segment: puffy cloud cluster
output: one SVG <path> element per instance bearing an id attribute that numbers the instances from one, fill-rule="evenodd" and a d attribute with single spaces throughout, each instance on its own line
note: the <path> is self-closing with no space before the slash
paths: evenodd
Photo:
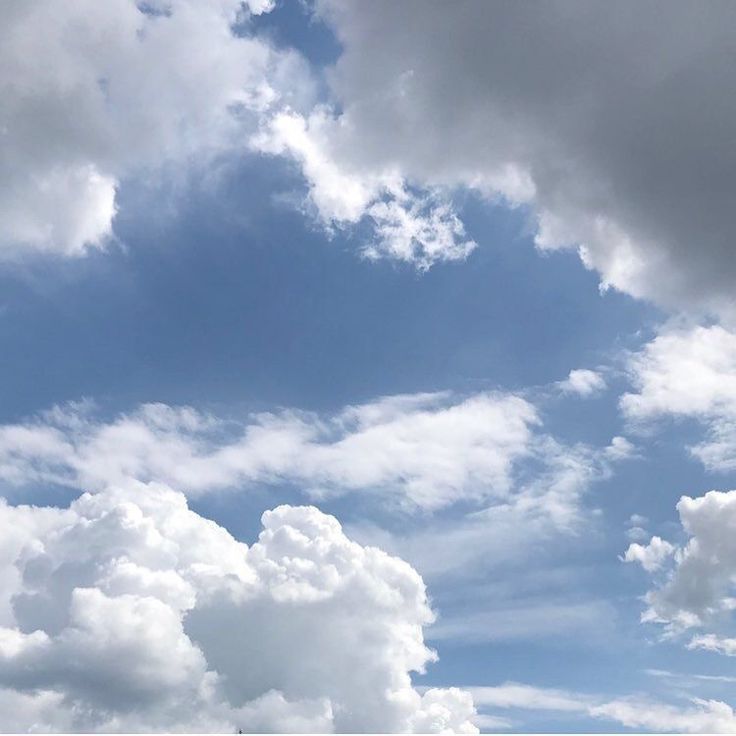
<path id="1" fill-rule="evenodd" d="M 159 484 L 131 484 L 79 497 L 66 509 L 0 505 L 0 702 L 6 715 L 2 728 L 14 730 L 113 731 L 344 731 L 474 731 L 472 698 L 460 689 L 430 690 L 421 695 L 411 685 L 410 672 L 421 670 L 436 657 L 423 643 L 422 628 L 433 620 L 422 578 L 405 562 L 348 540 L 337 521 L 312 507 L 279 507 L 262 515 L 263 531 L 251 548 L 233 538 L 225 529 L 189 510 L 183 495 Z"/>
<path id="2" fill-rule="evenodd" d="M 708 440 L 691 448 L 691 452 L 709 469 L 732 470 L 736 465 L 736 432 L 733 428 L 736 417 L 736 334 L 718 325 L 707 327 L 666 327 L 638 352 L 629 357 L 627 368 L 635 391 L 622 396 L 620 403 L 624 415 L 634 422 L 646 422 L 663 417 L 695 419 L 707 428 Z"/>
<path id="3" fill-rule="evenodd" d="M 687 416 L 706 419 L 719 414 L 729 415 L 736 412 L 736 335 L 718 325 L 708 327 L 703 326 L 665 329 L 639 352 L 632 355 L 627 368 L 638 392 L 624 395 L 621 401 L 622 410 L 633 419 L 646 419 L 664 415 Z"/>
<path id="4" fill-rule="evenodd" d="M 732 613 L 736 606 L 734 586 L 736 573 L 736 491 L 723 492 L 711 491 L 698 498 L 682 497 L 677 505 L 682 528 L 688 539 L 684 545 L 679 547 L 654 536 L 648 545 L 632 544 L 625 555 L 626 561 L 640 563 L 647 571 L 654 572 L 664 568 L 663 576 L 658 585 L 646 595 L 648 609 L 643 616 L 644 621 L 665 624 L 670 632 L 675 633 L 691 629 L 709 627 L 719 630 L 732 626 Z M 689 647 L 732 653 L 732 639 L 724 639 L 713 633 L 694 636 Z"/>
<path id="5" fill-rule="evenodd" d="M 558 384 L 559 389 L 564 393 L 577 395 L 584 398 L 593 396 L 603 391 L 606 387 L 606 383 L 604 378 L 600 372 L 588 369 L 575 369 L 570 371 L 568 378 Z"/>
<path id="6" fill-rule="evenodd" d="M 653 572 L 661 568 L 664 562 L 674 553 L 675 549 L 673 545 L 657 536 L 653 536 L 647 545 L 642 545 L 636 542 L 632 543 L 626 551 L 623 559 L 626 562 L 638 562 L 648 572 Z"/>
<path id="7" fill-rule="evenodd" d="M 354 490 L 389 491 L 400 502 L 433 510 L 459 500 L 506 496 L 511 489 L 514 463 L 531 453 L 538 417 L 531 403 L 512 395 L 485 393 L 462 398 L 446 394 L 421 394 L 387 397 L 368 404 L 349 406 L 331 417 L 293 411 L 251 416 L 246 423 L 223 421 L 188 408 L 174 408 L 160 404 L 144 405 L 134 412 L 106 422 L 97 420 L 83 404 L 52 410 L 35 421 L 0 427 L 0 478 L 12 483 L 53 482 L 96 489 L 131 478 L 162 481 L 192 494 L 255 482 L 293 481 L 311 490 L 317 496 Z"/>
<path id="8" fill-rule="evenodd" d="M 280 144 L 302 162 L 317 207 L 329 218 L 340 177 L 349 182 L 350 218 L 372 206 L 366 192 L 386 178 L 440 191 L 466 186 L 489 198 L 532 207 L 540 248 L 577 248 L 585 265 L 601 273 L 602 284 L 670 306 L 730 311 L 736 262 L 733 246 L 730 130 L 736 121 L 736 105 L 724 91 L 733 85 L 731 29 L 736 11 L 730 3 L 715 2 L 697 10 L 688 2 L 549 2 L 543 8 L 515 3 L 372 2 L 319 0 L 316 11 L 333 29 L 343 49 L 328 79 L 336 113 L 301 117 L 299 138 Z M 306 140 L 319 153 L 320 167 L 304 156 Z"/>
<path id="9" fill-rule="evenodd" d="M 31 249 L 74 255 L 104 244 L 111 234 L 117 187 L 124 178 L 148 173 L 170 162 L 183 167 L 195 159 L 209 158 L 238 144 L 242 149 L 244 132 L 256 125 L 257 115 L 278 99 L 296 104 L 295 79 L 303 76 L 295 53 L 276 53 L 258 38 L 236 35 L 235 24 L 247 25 L 248 15 L 269 10 L 271 0 L 165 0 L 56 3 L 51 0 L 12 0 L 4 4 L 0 47 L 0 257 Z"/>

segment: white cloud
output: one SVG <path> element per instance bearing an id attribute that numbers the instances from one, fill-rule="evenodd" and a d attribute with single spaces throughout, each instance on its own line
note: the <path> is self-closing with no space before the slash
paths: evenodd
<path id="1" fill-rule="evenodd" d="M 466 238 L 464 225 L 447 202 L 434 202 L 429 198 L 410 197 L 402 193 L 401 197 L 373 203 L 367 211 L 374 224 L 374 240 L 363 249 L 363 255 L 373 261 L 385 257 L 414 264 L 421 270 L 427 270 L 437 262 L 463 260 L 476 248 L 476 242 Z"/>
<path id="2" fill-rule="evenodd" d="M 422 394 L 386 397 L 366 404 L 347 407 L 332 416 L 293 411 L 249 416 L 247 422 L 223 421 L 190 409 L 151 404 L 107 422 L 96 419 L 90 406 L 72 405 L 54 410 L 26 423 L 0 426 L 0 478 L 9 483 L 52 482 L 95 490 L 130 479 L 162 481 L 192 494 L 252 483 L 295 482 L 317 497 L 350 491 L 382 492 L 384 496 L 411 507 L 437 509 L 460 500 L 510 502 L 516 490 L 528 497 L 546 495 L 560 517 L 570 512 L 570 500 L 579 496 L 581 479 L 596 465 L 621 458 L 620 442 L 601 452 L 588 447 L 566 448 L 538 430 L 539 418 L 532 404 L 514 395 L 490 392 L 461 397 L 448 394 Z M 526 480 L 518 474 L 525 458 L 541 466 L 537 476 Z"/>
<path id="3" fill-rule="evenodd" d="M 736 682 L 736 677 L 721 675 L 695 674 L 691 673 L 673 672 L 666 670 L 649 668 L 643 671 L 648 675 L 659 678 L 665 678 L 673 680 L 680 686 L 689 687 L 704 682 L 727 683 L 732 683 Z"/>
<path id="4" fill-rule="evenodd" d="M 614 436 L 611 441 L 610 445 L 605 450 L 606 456 L 613 461 L 618 461 L 637 457 L 635 445 L 626 438 L 621 436 Z"/>
<path id="5" fill-rule="evenodd" d="M 669 560 L 663 580 L 646 595 L 648 609 L 643 616 L 644 621 L 665 624 L 668 632 L 674 634 L 687 629 L 730 624 L 735 603 L 733 582 L 736 577 L 736 541 L 732 531 L 736 523 L 736 491 L 723 492 L 711 491 L 699 498 L 683 496 L 677 505 L 683 531 L 688 537 L 686 544 L 678 547 L 655 536 L 647 547 L 633 544 L 626 553 L 626 561 L 639 561 L 647 571 L 657 571 Z M 707 635 L 694 637 L 690 646 L 726 652 L 729 640 Z"/>
<path id="6" fill-rule="evenodd" d="M 588 703 L 593 700 L 574 693 L 547 688 L 541 688 L 519 683 L 510 682 L 497 686 L 482 686 L 469 688 L 477 707 L 485 707 L 512 708 L 547 710 L 567 712 L 578 712 L 585 711 Z"/>
<path id="7" fill-rule="evenodd" d="M 733 427 L 736 416 L 736 335 L 720 326 L 715 325 L 708 327 L 667 327 L 638 352 L 629 356 L 627 367 L 635 392 L 626 393 L 621 397 L 620 406 L 626 417 L 633 422 L 648 422 L 664 417 L 696 420 L 705 426 L 708 436 L 705 441 L 690 448 L 691 453 L 710 470 L 730 471 L 736 466 L 736 432 Z"/>
<path id="8" fill-rule="evenodd" d="M 370 260 L 389 258 L 413 264 L 422 271 L 441 261 L 465 260 L 476 246 L 475 242 L 466 237 L 465 229 L 446 196 L 436 189 L 422 195 L 412 194 L 405 179 L 392 167 L 374 171 L 351 167 L 332 146 L 340 132 L 342 121 L 331 116 L 327 109 L 319 108 L 307 117 L 288 111 L 282 111 L 264 119 L 258 134 L 251 138 L 252 149 L 268 154 L 289 156 L 298 161 L 309 186 L 309 201 L 318 219 L 329 229 L 347 227 L 366 219 L 372 226 L 371 242 L 363 248 L 363 255 Z"/>
<path id="9" fill-rule="evenodd" d="M 630 697 L 611 700 L 591 695 L 514 683 L 506 683 L 499 686 L 469 688 L 477 707 L 558 712 L 617 722 L 628 728 L 637 728 L 660 732 L 712 733 L 732 733 L 736 725 L 736 715 L 729 704 L 714 700 L 692 699 L 691 705 L 684 707 L 640 697 Z"/>
<path id="10" fill-rule="evenodd" d="M 0 88 L 4 102 L 0 111 L 0 256 L 9 257 L 30 249 L 73 255 L 104 245 L 111 235 L 117 187 L 127 177 L 149 175 L 167 162 L 185 168 L 195 160 L 204 160 L 245 144 L 243 138 L 256 124 L 259 113 L 277 101 L 298 103 L 297 86 L 310 89 L 307 77 L 294 53 L 272 51 L 268 44 L 254 37 L 237 37 L 231 26 L 244 18 L 247 8 L 256 14 L 270 9 L 271 2 L 228 0 L 174 0 L 161 4 L 121 0 L 72 2 L 10 0 L 5 6 L 0 38 Z"/>
<path id="11" fill-rule="evenodd" d="M 422 579 L 409 565 L 374 548 L 364 548 L 345 537 L 337 521 L 312 507 L 281 506 L 263 515 L 263 532 L 251 548 L 231 537 L 225 529 L 189 510 L 184 496 L 158 484 L 138 484 L 79 497 L 68 509 L 0 506 L 1 547 L 0 701 L 13 707 L 10 723 L 17 730 L 227 731 L 238 729 L 261 731 L 474 731 L 472 698 L 464 691 L 430 689 L 421 696 L 411 685 L 410 672 L 420 671 L 436 657 L 423 643 L 422 628 L 433 620 Z"/>
<path id="12" fill-rule="evenodd" d="M 716 325 L 711 327 L 673 328 L 665 329 L 639 352 L 631 355 L 628 364 L 628 372 L 637 392 L 625 394 L 621 400 L 621 408 L 629 418 L 643 420 L 668 415 L 707 419 L 713 416 L 736 413 L 736 335 Z"/>
<path id="13" fill-rule="evenodd" d="M 674 553 L 675 549 L 673 545 L 657 536 L 653 536 L 646 546 L 636 543 L 632 543 L 625 552 L 624 562 L 638 562 L 647 572 L 652 572 L 660 568 L 668 557 Z"/>
<path id="14" fill-rule="evenodd" d="M 0 480 L 10 484 L 53 483 L 95 491 L 132 480 L 164 482 L 191 495 L 257 484 L 294 483 L 316 500 L 350 492 L 371 493 L 375 499 L 411 510 L 437 510 L 462 501 L 479 506 L 506 507 L 526 516 L 539 512 L 560 527 L 575 526 L 579 499 L 592 482 L 610 476 L 614 464 L 633 457 L 633 445 L 618 436 L 606 448 L 563 444 L 541 431 L 537 410 L 527 400 L 513 394 L 486 392 L 465 396 L 443 393 L 388 396 L 366 404 L 347 406 L 331 416 L 290 410 L 250 415 L 243 421 L 220 419 L 189 408 L 150 403 L 106 421 L 97 418 L 93 405 L 73 404 L 57 408 L 20 424 L 0 425 Z"/>
<path id="15" fill-rule="evenodd" d="M 567 379 L 559 383 L 558 386 L 563 393 L 575 394 L 582 397 L 589 397 L 601 392 L 606 389 L 606 382 L 600 372 L 587 369 L 576 369 L 570 371 Z"/>
<path id="16" fill-rule="evenodd" d="M 585 496 L 594 484 L 608 478 L 614 470 L 605 449 L 560 446 L 550 442 L 540 444 L 539 453 L 547 467 L 529 467 L 527 478 L 521 477 L 518 489 L 506 502 L 492 503 L 485 508 L 458 516 L 439 515 L 429 520 L 385 527 L 359 519 L 349 524 L 350 535 L 364 544 L 376 545 L 410 562 L 429 581 L 442 615 L 426 634 L 432 640 L 452 640 L 457 642 L 520 641 L 534 642 L 544 639 L 557 642 L 581 638 L 593 646 L 609 641 L 615 630 L 616 612 L 605 601 L 593 598 L 575 587 L 580 583 L 580 570 L 562 568 L 554 551 L 569 542 L 578 552 L 592 533 L 597 536 L 598 515 L 586 508 Z M 437 540 L 442 539 L 442 554 L 437 554 Z M 538 556 L 541 549 L 547 550 L 543 560 Z"/>
<path id="17" fill-rule="evenodd" d="M 702 649 L 715 652 L 729 656 L 736 656 L 736 638 L 727 638 L 719 637 L 713 634 L 706 634 L 693 637 L 688 644 L 688 649 Z"/>
<path id="18" fill-rule="evenodd" d="M 627 728 L 642 729 L 665 732 L 710 733 L 732 733 L 736 727 L 736 714 L 731 706 L 721 701 L 713 700 L 694 699 L 692 706 L 686 708 L 644 700 L 632 699 L 614 701 L 591 708 L 590 714 L 594 717 L 617 721 Z"/>

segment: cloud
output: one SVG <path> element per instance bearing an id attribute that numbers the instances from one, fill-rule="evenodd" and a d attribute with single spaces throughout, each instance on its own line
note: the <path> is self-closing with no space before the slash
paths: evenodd
<path id="1" fill-rule="evenodd" d="M 669 633 L 676 633 L 688 629 L 729 624 L 736 602 L 733 597 L 732 582 L 736 573 L 736 541 L 732 532 L 736 521 L 736 491 L 723 492 L 711 491 L 698 498 L 683 496 L 677 505 L 683 532 L 687 535 L 687 542 L 680 547 L 654 537 L 646 547 L 633 543 L 626 554 L 626 561 L 637 561 L 649 572 L 657 571 L 668 561 L 667 573 L 662 582 L 647 593 L 645 599 L 649 607 L 643 616 L 644 621 L 665 624 Z M 691 647 L 727 652 L 728 640 L 706 636 L 693 639 Z"/>
<path id="2" fill-rule="evenodd" d="M 570 371 L 567 379 L 558 384 L 559 389 L 564 393 L 569 394 L 574 394 L 584 398 L 592 396 L 601 392 L 606 389 L 606 382 L 600 372 L 587 369 L 576 369 Z"/>
<path id="3" fill-rule="evenodd" d="M 600 272 L 602 284 L 675 308 L 730 310 L 736 263 L 732 247 L 730 131 L 736 121 L 736 105 L 723 91 L 733 85 L 734 73 L 729 60 L 735 8 L 726 3 L 711 3 L 704 12 L 685 2 L 668 3 L 664 14 L 660 2 L 589 3 L 551 2 L 542 9 L 513 3 L 465 3 L 460 13 L 454 5 L 320 0 L 316 11 L 333 29 L 343 51 L 329 72 L 330 107 L 299 120 L 301 142 L 281 143 L 283 150 L 302 163 L 316 207 L 327 217 L 336 200 L 344 200 L 335 183 L 348 180 L 351 208 L 334 208 L 353 219 L 366 213 L 377 183 L 389 178 L 413 187 L 444 192 L 463 186 L 491 199 L 529 207 L 540 249 L 576 248 L 586 266 Z M 306 140 L 318 152 L 319 167 L 305 154 Z"/>
<path id="4" fill-rule="evenodd" d="M 414 264 L 421 270 L 427 270 L 437 262 L 465 260 L 478 244 L 467 238 L 464 226 L 448 202 L 435 202 L 429 197 L 411 197 L 402 191 L 399 196 L 387 201 L 375 201 L 368 210 L 368 214 L 374 225 L 373 241 L 363 249 L 363 255 L 369 259 L 376 260 L 386 257 Z"/>
<path id="5" fill-rule="evenodd" d="M 481 508 L 505 507 L 517 516 L 531 516 L 539 512 L 560 527 L 573 527 L 578 519 L 578 501 L 591 483 L 610 476 L 614 465 L 633 456 L 633 445 L 623 438 L 615 436 L 608 447 L 597 448 L 581 444 L 567 446 L 541 430 L 538 412 L 529 401 L 511 393 L 483 392 L 466 396 L 444 393 L 389 395 L 364 404 L 350 405 L 331 415 L 287 410 L 249 415 L 243 420 L 226 420 L 189 408 L 150 403 L 108 420 L 100 419 L 92 404 L 79 403 L 58 407 L 19 424 L 0 425 L 0 480 L 20 487 L 33 483 L 51 483 L 94 491 L 131 480 L 164 482 L 193 496 L 223 489 L 282 483 L 293 483 L 315 500 L 353 492 L 370 493 L 373 498 L 408 511 L 435 511 L 462 502 Z"/>
<path id="6" fill-rule="evenodd" d="M 0 81 L 4 102 L 0 126 L 0 242 L 3 256 L 30 249 L 77 255 L 111 237 L 118 186 L 128 178 L 148 175 L 167 163 L 184 170 L 195 160 L 210 160 L 222 152 L 248 149 L 290 158 L 301 168 L 309 189 L 309 204 L 320 221 L 332 230 L 366 222 L 370 233 L 361 251 L 369 258 L 395 258 L 425 269 L 438 262 L 464 260 L 476 246 L 453 206 L 453 192 L 462 188 L 529 213 L 540 249 L 576 248 L 584 264 L 600 273 L 601 283 L 672 308 L 732 314 L 731 290 L 736 264 L 731 246 L 730 139 L 736 108 L 724 90 L 732 87 L 729 28 L 735 11 L 728 3 L 712 3 L 704 12 L 685 2 L 669 3 L 664 15 L 658 3 L 549 3 L 543 11 L 513 4 L 466 3 L 462 12 L 443 4 L 319 1 L 314 12 L 333 29 L 342 50 L 334 66 L 326 70 L 327 91 L 318 102 L 306 63 L 288 49 L 273 50 L 265 40 L 251 34 L 239 0 L 179 0 L 151 3 L 117 0 L 102 7 L 91 0 L 62 4 L 13 0 L 6 10 L 0 43 Z M 252 1 L 248 13 L 268 12 L 273 3 Z"/>
<path id="7" fill-rule="evenodd" d="M 621 408 L 628 417 L 639 420 L 653 419 L 663 415 L 700 418 L 706 420 L 714 416 L 736 414 L 736 335 L 718 325 L 708 326 L 666 328 L 641 350 L 631 355 L 626 368 L 637 392 L 625 394 L 621 400 Z"/>
<path id="8" fill-rule="evenodd" d="M 632 699 L 614 701 L 591 708 L 590 714 L 594 717 L 617 721 L 627 728 L 642 729 L 665 732 L 710 733 L 732 733 L 736 727 L 736 714 L 731 706 L 721 701 L 713 700 L 694 699 L 691 707 L 684 708 L 667 704 Z"/>
<path id="9" fill-rule="evenodd" d="M 309 186 L 308 202 L 318 221 L 329 230 L 344 229 L 366 220 L 371 226 L 371 240 L 361 251 L 370 260 L 387 258 L 413 264 L 420 270 L 427 270 L 437 262 L 465 260 L 478 244 L 466 236 L 465 227 L 455 212 L 447 195 L 436 188 L 417 193 L 412 191 L 403 176 L 393 168 L 373 171 L 350 167 L 331 147 L 333 137 L 341 124 L 322 106 L 306 116 L 287 110 L 262 118 L 260 131 L 251 138 L 251 149 L 265 154 L 287 156 L 298 162 Z"/>
<path id="10" fill-rule="evenodd" d="M 295 104 L 309 92 L 295 93 L 297 86 L 311 87 L 303 64 L 293 52 L 274 52 L 266 42 L 251 36 L 235 34 L 235 23 L 247 28 L 248 14 L 268 11 L 272 4 L 266 0 L 242 3 L 238 0 L 173 0 L 169 2 L 137 2 L 133 0 L 112 0 L 103 5 L 92 0 L 59 4 L 49 0 L 31 3 L 13 0 L 5 4 L 0 39 L 0 87 L 4 99 L 0 118 L 0 256 L 7 258 L 31 250 L 76 256 L 104 244 L 111 238 L 118 186 L 128 177 L 148 177 L 169 163 L 180 171 L 197 161 L 211 160 L 224 151 L 243 147 L 243 137 L 255 126 L 262 111 L 277 101 Z"/>
<path id="11" fill-rule="evenodd" d="M 648 423 L 664 417 L 679 419 L 694 419 L 706 427 L 707 440 L 689 449 L 709 470 L 728 471 L 736 467 L 736 432 L 733 427 L 736 416 L 736 334 L 718 325 L 689 327 L 676 325 L 663 328 L 659 334 L 639 351 L 629 356 L 627 369 L 635 391 L 622 395 L 620 405 L 625 416 L 633 423 Z"/>
<path id="12" fill-rule="evenodd" d="M 732 733 L 736 724 L 736 715 L 729 704 L 714 700 L 691 699 L 692 704 L 686 707 L 655 701 L 641 697 L 632 697 L 609 700 L 596 696 L 554 689 L 536 687 L 518 683 L 505 683 L 498 686 L 469 688 L 477 707 L 558 712 L 617 722 L 628 728 L 641 728 L 661 732 L 718 733 Z"/>
<path id="13" fill-rule="evenodd" d="M 433 620 L 422 579 L 406 562 L 348 540 L 337 521 L 312 507 L 281 506 L 262 515 L 263 530 L 251 548 L 233 538 L 225 529 L 189 510 L 183 495 L 159 484 L 137 484 L 79 497 L 66 509 L 0 505 L 0 570 L 4 583 L 0 592 L 0 702 L 13 707 L 10 723 L 15 730 L 176 731 L 334 731 L 474 731 L 472 697 L 459 689 L 415 691 L 409 673 L 422 671 L 437 656 L 423 644 L 422 629 Z"/>
<path id="14" fill-rule="evenodd" d="M 691 673 L 672 672 L 667 670 L 655 669 L 650 668 L 643 671 L 648 675 L 654 677 L 671 679 L 676 681 L 678 686 L 691 687 L 696 684 L 704 682 L 725 683 L 732 683 L 736 682 L 736 677 L 721 675 L 695 674 Z"/>
<path id="15" fill-rule="evenodd" d="M 715 652 L 729 656 L 736 656 L 736 638 L 728 638 L 718 637 L 712 634 L 706 634 L 693 637 L 688 644 L 688 649 L 701 649 Z"/>
<path id="16" fill-rule="evenodd" d="M 350 535 L 365 544 L 378 546 L 411 562 L 429 580 L 451 582 L 456 591 L 464 582 L 477 594 L 477 578 L 492 571 L 499 573 L 493 584 L 500 585 L 508 574 L 509 567 L 522 561 L 531 565 L 539 545 L 551 543 L 562 535 L 576 536 L 591 520 L 591 515 L 585 513 L 582 501 L 584 495 L 593 484 L 609 478 L 614 469 L 594 451 L 582 458 L 570 450 L 571 457 L 563 456 L 552 462 L 551 467 L 527 485 L 521 485 L 511 498 L 496 503 L 489 501 L 486 507 L 466 513 L 460 517 L 438 514 L 429 519 L 422 517 L 406 520 L 400 529 L 393 531 L 362 519 L 349 524 Z M 440 537 L 443 541 L 443 555 L 437 555 L 436 541 Z M 495 607 L 500 604 L 497 596 L 488 606 Z M 551 569 L 544 574 L 550 577 Z"/>
<path id="17" fill-rule="evenodd" d="M 535 709 L 568 712 L 579 712 L 586 710 L 586 704 L 592 700 L 575 693 L 569 693 L 565 691 L 546 688 L 541 688 L 519 683 L 510 682 L 495 686 L 481 686 L 469 688 L 477 706 L 507 708 Z"/>
<path id="18" fill-rule="evenodd" d="M 12 484 L 54 483 L 95 490 L 132 480 L 165 482 L 192 495 L 251 484 L 295 483 L 317 498 L 349 492 L 370 492 L 409 509 L 436 510 L 460 501 L 483 503 L 526 503 L 545 497 L 547 514 L 563 522 L 575 514 L 575 502 L 591 479 L 610 472 L 610 464 L 630 457 L 631 444 L 616 437 L 607 449 L 563 445 L 540 431 L 537 410 L 527 400 L 512 394 L 486 392 L 463 397 L 447 393 L 401 395 L 380 398 L 370 403 L 348 406 L 330 416 L 292 410 L 251 415 L 244 421 L 223 420 L 186 407 L 149 404 L 107 421 L 97 418 L 93 407 L 79 403 L 57 408 L 25 422 L 0 426 L 0 479 Z"/>
<path id="19" fill-rule="evenodd" d="M 668 557 L 674 553 L 675 547 L 668 542 L 655 535 L 646 546 L 636 543 L 632 543 L 625 552 L 624 562 L 638 562 L 648 572 L 652 572 L 660 568 Z M 643 532 L 636 527 L 633 528 Z"/>

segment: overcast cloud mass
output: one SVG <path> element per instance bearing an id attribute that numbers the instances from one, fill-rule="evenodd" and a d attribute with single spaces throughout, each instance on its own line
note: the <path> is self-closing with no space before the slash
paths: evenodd
<path id="1" fill-rule="evenodd" d="M 557 731 L 735 732 L 736 632 L 736 248 L 733 241 L 736 9 L 733 3 L 668 1 L 358 0 L 5 0 L 0 25 L 0 732 L 388 732 L 451 733 Z"/>

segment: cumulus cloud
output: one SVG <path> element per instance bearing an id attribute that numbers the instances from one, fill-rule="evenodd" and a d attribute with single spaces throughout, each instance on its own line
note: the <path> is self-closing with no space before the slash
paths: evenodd
<path id="1" fill-rule="evenodd" d="M 558 386 L 563 393 L 574 394 L 585 398 L 601 392 L 606 389 L 606 382 L 600 372 L 587 369 L 577 369 L 571 370 L 566 380 L 559 383 Z"/>
<path id="2" fill-rule="evenodd" d="M 274 51 L 261 39 L 236 34 L 234 24 L 247 25 L 248 14 L 269 11 L 270 0 L 215 0 L 173 0 L 166 2 L 115 0 L 101 4 L 92 0 L 61 4 L 48 0 L 12 0 L 4 5 L 0 42 L 0 86 L 3 101 L 0 111 L 0 256 L 16 255 L 29 249 L 74 255 L 104 244 L 111 234 L 117 187 L 128 177 L 146 175 L 169 162 L 181 167 L 245 144 L 241 140 L 266 108 L 277 101 L 297 103 L 300 94 L 293 94 L 299 77 L 309 87 L 296 54 Z"/>
<path id="3" fill-rule="evenodd" d="M 498 686 L 469 688 L 478 707 L 483 708 L 533 710 L 574 714 L 607 721 L 614 721 L 628 728 L 637 728 L 660 732 L 715 733 L 732 733 L 736 725 L 736 715 L 729 704 L 714 700 L 692 699 L 690 705 L 685 706 L 657 701 L 638 696 L 608 700 L 599 696 L 515 683 L 505 683 Z"/>
<path id="4" fill-rule="evenodd" d="M 723 492 L 711 491 L 698 498 L 683 496 L 677 505 L 683 532 L 688 537 L 684 545 L 674 545 L 655 536 L 647 546 L 632 544 L 626 554 L 626 560 L 639 562 L 648 572 L 658 571 L 668 561 L 663 579 L 644 597 L 649 607 L 643 615 L 643 621 L 664 624 L 669 632 L 675 634 L 687 629 L 732 626 L 732 613 L 736 606 L 733 581 L 736 577 L 736 537 L 733 532 L 736 527 L 736 491 Z M 691 648 L 703 648 L 730 654 L 730 640 L 706 632 L 703 636 L 697 635 L 691 642 Z"/>
<path id="5" fill-rule="evenodd" d="M 668 542 L 655 535 L 646 546 L 636 543 L 632 543 L 626 551 L 624 558 L 624 562 L 638 562 L 647 572 L 652 572 L 660 568 L 666 559 L 674 553 L 675 547 Z M 637 526 L 633 528 L 642 531 Z"/>
<path id="6" fill-rule="evenodd" d="M 705 441 L 689 449 L 708 469 L 728 471 L 736 467 L 736 432 L 733 428 L 736 417 L 736 334 L 718 325 L 689 327 L 675 326 L 665 328 L 639 351 L 629 356 L 627 369 L 635 391 L 624 394 L 620 401 L 621 410 L 630 421 L 639 423 L 650 422 L 665 417 L 696 420 L 706 428 L 708 436 Z"/>
<path id="7" fill-rule="evenodd" d="M 472 697 L 459 689 L 416 691 L 409 678 L 437 657 L 423 642 L 422 628 L 433 620 L 422 579 L 406 562 L 348 540 L 337 521 L 312 507 L 281 506 L 262 515 L 263 530 L 252 547 L 237 541 L 223 528 L 188 509 L 184 495 L 158 484 L 136 484 L 79 497 L 66 509 L 0 505 L 0 572 L 4 583 L 0 592 L 0 702 L 14 713 L 3 728 L 78 731 L 232 731 L 238 728 L 259 731 L 474 731 Z"/>
<path id="8" fill-rule="evenodd" d="M 665 415 L 703 418 L 736 412 L 736 335 L 718 325 L 708 327 L 703 326 L 665 329 L 640 351 L 631 355 L 628 364 L 628 371 L 637 392 L 623 395 L 621 406 L 626 415 L 635 419 L 647 419 Z"/>
<path id="9" fill-rule="evenodd" d="M 59 407 L 27 422 L 0 426 L 0 478 L 9 483 L 50 482 L 95 490 L 130 479 L 162 481 L 192 494 L 256 483 L 294 482 L 317 498 L 352 491 L 377 492 L 393 502 L 410 508 L 437 509 L 461 501 L 513 502 L 517 492 L 527 499 L 545 496 L 550 503 L 548 513 L 564 516 L 587 482 L 630 453 L 627 441 L 616 437 L 609 448 L 567 447 L 540 431 L 538 412 L 526 399 L 510 394 L 491 392 L 462 397 L 447 393 L 400 395 L 348 407 L 330 416 L 289 410 L 251 415 L 244 421 L 227 421 L 184 407 L 150 404 L 106 421 L 99 418 L 92 407 L 82 404 Z"/>
<path id="10" fill-rule="evenodd" d="M 540 249 L 576 248 L 586 266 L 600 272 L 602 284 L 676 308 L 730 310 L 736 262 L 732 242 L 729 132 L 736 121 L 736 105 L 724 92 L 733 82 L 731 29 L 736 11 L 730 3 L 714 2 L 704 9 L 686 3 L 638 2 L 548 3 L 542 8 L 514 3 L 464 2 L 460 10 L 453 4 L 416 2 L 404 3 L 319 0 L 316 11 L 333 29 L 343 50 L 329 76 L 332 112 L 300 117 L 301 143 L 281 143 L 303 166 L 317 206 L 325 214 L 342 196 L 336 182 L 346 176 L 351 218 L 368 209 L 373 185 L 387 177 L 420 187 L 442 191 L 464 186 L 492 199 L 530 206 Z M 319 166 L 304 154 L 304 139 L 318 151 Z"/>

